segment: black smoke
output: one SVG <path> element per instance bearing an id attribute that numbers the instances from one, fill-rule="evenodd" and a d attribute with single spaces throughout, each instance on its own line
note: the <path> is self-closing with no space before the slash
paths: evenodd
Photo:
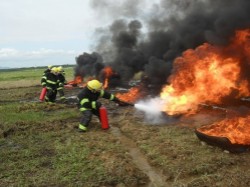
<path id="1" fill-rule="evenodd" d="M 99 54 L 95 52 L 94 52 L 91 54 L 84 52 L 84 53 L 80 55 L 77 57 L 76 58 L 75 76 L 82 76 L 83 78 L 86 77 L 90 76 L 91 77 L 96 77 L 100 74 L 99 73 L 105 66 L 103 62 L 102 56 Z"/>
<path id="2" fill-rule="evenodd" d="M 99 28 L 95 34 L 100 39 L 96 45 L 95 49 L 103 58 L 102 66 L 108 65 L 121 75 L 122 79 L 129 80 L 138 72 L 143 72 L 142 79 L 147 81 L 149 85 L 156 85 L 159 87 L 166 83 L 172 69 L 172 64 L 175 58 L 181 55 L 183 51 L 191 48 L 195 48 L 205 42 L 215 45 L 226 45 L 237 29 L 241 29 L 250 28 L 250 0 L 207 0 L 163 0 L 156 3 L 144 11 L 145 1 L 120 1 L 124 3 L 110 5 L 110 0 L 92 0 L 92 6 L 99 12 L 104 12 L 112 18 L 116 18 L 108 28 Z M 246 60 L 243 66 L 249 70 L 249 62 Z M 100 68 L 89 68 L 96 73 Z M 90 66 L 96 64 L 90 62 Z"/>

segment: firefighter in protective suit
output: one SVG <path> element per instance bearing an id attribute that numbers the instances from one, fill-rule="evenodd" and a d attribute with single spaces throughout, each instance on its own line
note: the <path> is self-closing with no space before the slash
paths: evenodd
<path id="1" fill-rule="evenodd" d="M 65 73 L 62 67 L 63 66 L 59 66 L 58 68 L 57 66 L 58 74 L 58 86 L 57 90 L 59 94 L 60 100 L 62 100 L 62 101 L 66 99 L 64 95 L 64 85 L 66 84 Z"/>
<path id="2" fill-rule="evenodd" d="M 41 83 L 44 88 L 45 86 L 47 90 L 46 94 L 45 99 L 46 102 L 51 102 L 51 103 L 55 102 L 56 98 L 58 83 L 58 78 L 57 73 L 58 75 L 58 69 L 55 67 L 53 67 L 50 72 L 48 72 L 42 76 Z"/>
<path id="3" fill-rule="evenodd" d="M 51 72 L 51 71 L 53 67 L 52 65 L 48 65 L 47 69 L 45 70 L 43 75 L 45 75 L 47 73 Z"/>
<path id="4" fill-rule="evenodd" d="M 93 114 L 99 117 L 100 120 L 100 116 L 99 109 L 100 108 L 102 104 L 98 101 L 97 102 L 98 98 L 103 98 L 108 99 L 115 102 L 121 106 L 126 106 L 127 103 L 125 103 L 121 101 L 112 94 L 107 92 L 102 89 L 102 83 L 97 80 L 92 80 L 87 82 L 87 86 L 83 88 L 80 92 L 77 97 L 79 110 L 81 111 L 82 115 L 79 126 L 79 131 L 82 132 L 86 132 L 89 124 L 91 120 Z"/>

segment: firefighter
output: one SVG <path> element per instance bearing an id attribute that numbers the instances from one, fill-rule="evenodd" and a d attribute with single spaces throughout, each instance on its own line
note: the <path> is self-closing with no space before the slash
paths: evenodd
<path id="1" fill-rule="evenodd" d="M 89 124 L 91 120 L 93 114 L 97 116 L 100 120 L 99 108 L 103 105 L 98 101 L 98 98 L 103 98 L 108 99 L 115 102 L 121 106 L 126 106 L 127 103 L 125 103 L 121 101 L 112 94 L 107 92 L 102 89 L 102 83 L 97 80 L 93 79 L 95 80 L 88 81 L 86 86 L 81 90 L 77 97 L 78 101 L 78 107 L 82 114 L 82 119 L 81 117 L 79 125 L 78 127 L 80 132 L 86 132 Z"/>
<path id="2" fill-rule="evenodd" d="M 56 99 L 57 90 L 58 84 L 58 78 L 57 73 L 58 75 L 58 69 L 55 67 L 53 67 L 50 72 L 45 73 L 42 78 L 41 81 L 42 86 L 45 87 L 46 87 L 47 91 L 46 93 L 45 100 L 47 102 L 54 103 Z"/>
<path id="3" fill-rule="evenodd" d="M 52 65 L 48 65 L 47 69 L 45 70 L 43 75 L 44 75 L 49 72 L 51 72 L 51 69 L 54 67 Z"/>
<path id="4" fill-rule="evenodd" d="M 58 86 L 57 90 L 59 94 L 60 100 L 64 101 L 66 99 L 64 93 L 64 86 L 66 83 L 65 75 L 65 71 L 63 70 L 62 66 L 60 66 L 57 68 L 58 72 Z"/>

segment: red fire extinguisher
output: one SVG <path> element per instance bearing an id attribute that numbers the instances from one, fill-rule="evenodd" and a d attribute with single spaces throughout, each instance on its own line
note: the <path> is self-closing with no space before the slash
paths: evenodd
<path id="1" fill-rule="evenodd" d="M 41 92 L 40 97 L 39 96 L 40 101 L 43 101 L 45 97 L 47 91 L 46 87 L 44 87 Z"/>
<path id="2" fill-rule="evenodd" d="M 99 110 L 100 114 L 100 118 L 102 129 L 108 129 L 109 127 L 108 119 L 107 110 L 104 106 L 101 106 Z"/>

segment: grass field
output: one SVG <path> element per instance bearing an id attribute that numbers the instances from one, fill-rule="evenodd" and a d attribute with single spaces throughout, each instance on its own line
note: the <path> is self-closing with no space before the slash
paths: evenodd
<path id="1" fill-rule="evenodd" d="M 18 70 L 11 70 L 7 71 L 7 70 L 0 72 L 0 81 L 1 87 L 0 89 L 20 87 L 28 87 L 38 85 L 40 85 L 40 81 L 42 76 L 45 69 L 43 68 L 28 68 L 30 69 Z M 67 80 L 72 80 L 74 77 L 73 68 L 71 67 L 66 67 L 64 69 L 67 76 Z"/>
<path id="2" fill-rule="evenodd" d="M 77 131 L 77 126 L 81 116 L 75 104 L 57 103 L 53 104 L 41 103 L 38 99 L 41 90 L 40 79 L 44 69 L 31 69 L 18 71 L 0 72 L 0 82 L 1 86 L 0 95 L 0 186 L 57 186 L 116 187 L 173 187 L 192 187 L 215 186 L 246 187 L 250 186 L 250 170 L 249 166 L 250 158 L 249 152 L 238 154 L 228 153 L 217 147 L 209 146 L 201 142 L 194 133 L 195 128 L 217 119 L 213 116 L 224 117 L 223 112 L 212 111 L 211 115 L 205 110 L 198 115 L 186 117 L 184 116 L 177 119 L 168 119 L 162 124 L 152 124 L 145 120 L 144 114 L 131 107 L 118 107 L 113 103 L 106 100 L 101 100 L 108 110 L 110 126 L 110 130 L 102 130 L 98 119 L 93 118 L 88 132 L 82 134 Z M 79 92 L 79 88 L 65 90 L 66 96 L 74 96 Z M 65 68 L 67 80 L 73 80 L 73 68 Z"/>

